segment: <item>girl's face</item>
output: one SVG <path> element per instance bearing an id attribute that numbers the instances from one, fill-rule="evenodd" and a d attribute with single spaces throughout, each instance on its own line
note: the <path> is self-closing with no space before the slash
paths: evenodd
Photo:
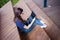
<path id="1" fill-rule="evenodd" d="M 22 12 L 23 13 L 19 12 L 19 15 L 22 16 L 25 14 Z"/>
<path id="2" fill-rule="evenodd" d="M 22 12 L 21 14 L 21 11 L 16 9 L 16 12 L 18 16 L 21 16 Z"/>

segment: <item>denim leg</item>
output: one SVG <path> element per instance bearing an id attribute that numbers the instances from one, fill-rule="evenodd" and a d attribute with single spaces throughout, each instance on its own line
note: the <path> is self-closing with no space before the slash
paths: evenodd
<path id="1" fill-rule="evenodd" d="M 36 18 L 35 23 L 36 24 L 40 26 L 44 26 L 43 25 L 40 21 L 40 20 Z"/>
<path id="2" fill-rule="evenodd" d="M 44 26 L 43 25 L 40 21 L 40 20 L 36 18 L 34 22 L 30 28 L 28 29 L 24 29 L 24 32 L 27 33 L 31 31 L 34 27 L 36 24 L 40 26 Z"/>
<path id="3" fill-rule="evenodd" d="M 34 23 L 36 22 L 34 22 L 29 29 L 24 29 L 24 32 L 27 33 L 29 32 L 34 28 L 35 24 Z"/>

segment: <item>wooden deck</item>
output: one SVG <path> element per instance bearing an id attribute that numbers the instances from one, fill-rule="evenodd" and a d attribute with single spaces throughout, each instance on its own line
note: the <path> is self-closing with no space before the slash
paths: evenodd
<path id="1" fill-rule="evenodd" d="M 31 32 L 27 33 L 23 33 L 18 29 L 17 28 L 15 24 L 13 18 L 14 20 L 14 15 L 13 8 L 11 2 L 12 1 L 10 1 L 0 9 L 1 10 L 0 13 L 0 40 L 60 40 L 60 30 L 56 24 L 42 11 L 32 0 L 26 0 L 22 1 L 24 0 L 19 0 L 19 2 L 13 7 L 19 7 L 23 9 L 23 11 L 24 15 L 21 15 L 24 20 L 28 20 L 27 19 L 30 15 L 33 10 L 37 16 L 37 18 L 42 20 L 47 24 L 47 28 L 43 29 L 41 28 L 37 25 L 35 26 Z"/>
<path id="2" fill-rule="evenodd" d="M 50 17 L 49 18 L 60 28 L 60 0 L 47 0 L 47 7 L 45 8 L 42 6 L 44 1 L 45 0 L 40 0 L 36 1 L 38 0 L 33 0 L 37 5 L 40 9 L 41 7 L 41 11 L 42 9 L 46 15 Z M 50 7 L 49 8 L 49 6 L 50 6 Z"/>
<path id="3" fill-rule="evenodd" d="M 52 40 L 60 40 L 60 30 L 56 24 L 43 12 L 32 0 L 25 0 L 26 3 L 30 9 L 34 11 L 37 16 L 37 18 L 38 18 L 44 21 L 48 26 L 45 30 Z M 32 5 L 31 6 L 31 4 L 32 4 Z"/>
<path id="4" fill-rule="evenodd" d="M 10 0 L 8 3 L 4 5 L 1 9 L 0 16 L 0 40 L 20 40 L 19 34 L 16 26 L 13 20 L 14 18 L 14 14 L 11 2 Z"/>

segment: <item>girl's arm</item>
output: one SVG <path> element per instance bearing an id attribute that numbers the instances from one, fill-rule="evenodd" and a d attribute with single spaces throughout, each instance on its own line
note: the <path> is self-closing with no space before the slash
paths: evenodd
<path id="1" fill-rule="evenodd" d="M 24 27 L 25 29 L 29 29 L 31 27 L 35 20 L 35 17 L 30 24 L 28 26 L 24 25 Z"/>

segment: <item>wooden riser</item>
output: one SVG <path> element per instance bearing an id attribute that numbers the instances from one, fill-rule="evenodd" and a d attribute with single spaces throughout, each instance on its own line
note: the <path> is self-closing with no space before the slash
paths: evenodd
<path id="1" fill-rule="evenodd" d="M 1 9 L 0 18 L 0 40 L 20 40 L 19 34 L 16 26 L 13 20 L 14 18 L 14 14 L 11 2 L 10 0 L 8 3 L 4 5 Z"/>
<path id="2" fill-rule="evenodd" d="M 25 1 L 28 6 L 29 8 L 30 6 L 30 9 L 34 11 L 37 16 L 37 18 L 42 19 L 48 26 L 45 30 L 51 38 L 53 40 L 60 40 L 60 30 L 57 26 L 57 25 L 53 23 L 53 22 L 42 10 L 31 0 L 25 0 Z M 31 6 L 31 4 L 32 4 L 32 5 Z"/>

